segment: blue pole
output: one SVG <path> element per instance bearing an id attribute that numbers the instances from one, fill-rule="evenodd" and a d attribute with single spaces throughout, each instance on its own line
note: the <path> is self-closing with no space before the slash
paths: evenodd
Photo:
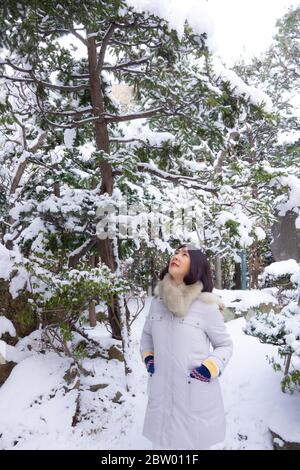
<path id="1" fill-rule="evenodd" d="M 242 290 L 246 290 L 247 288 L 247 269 L 246 256 L 246 252 L 245 250 L 241 250 L 240 252 L 241 262 L 241 286 Z"/>

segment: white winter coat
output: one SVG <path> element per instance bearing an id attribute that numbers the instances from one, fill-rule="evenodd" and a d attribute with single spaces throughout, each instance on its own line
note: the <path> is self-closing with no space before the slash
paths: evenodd
<path id="1" fill-rule="evenodd" d="M 203 382 L 189 376 L 191 370 L 201 365 L 202 361 L 209 358 L 214 360 L 219 370 L 219 376 L 231 357 L 233 345 L 219 309 L 222 305 L 220 298 L 212 293 L 200 293 L 204 286 L 200 281 L 188 286 L 182 283 L 178 288 L 168 273 L 157 286 L 144 327 L 141 340 L 140 351 L 143 359 L 146 352 L 154 352 L 155 373 L 148 380 L 148 402 L 142 434 L 155 444 L 164 448 L 197 450 L 204 449 L 225 439 L 225 416 L 222 396 L 218 378 L 212 378 L 210 382 Z"/>

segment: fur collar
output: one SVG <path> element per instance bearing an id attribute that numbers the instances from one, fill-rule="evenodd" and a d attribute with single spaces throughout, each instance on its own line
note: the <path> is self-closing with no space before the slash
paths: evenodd
<path id="1" fill-rule="evenodd" d="M 225 307 L 220 297 L 215 294 L 208 292 L 202 292 L 203 288 L 203 283 L 200 281 L 190 285 L 186 285 L 184 282 L 177 286 L 175 282 L 169 273 L 167 273 L 162 280 L 157 283 L 154 291 L 154 295 L 161 298 L 168 309 L 177 316 L 182 317 L 186 314 L 192 302 L 197 298 L 206 303 L 211 304 L 216 303 L 221 310 Z"/>

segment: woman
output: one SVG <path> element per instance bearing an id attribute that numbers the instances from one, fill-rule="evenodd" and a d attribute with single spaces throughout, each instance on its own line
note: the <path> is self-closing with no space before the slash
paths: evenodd
<path id="1" fill-rule="evenodd" d="M 190 244 L 180 245 L 170 260 L 167 267 L 162 271 L 142 334 L 140 351 L 149 373 L 148 390 L 148 403 L 145 417 L 143 433 L 145 437 L 151 440 L 154 448 L 169 449 L 185 449 L 194 450 L 207 449 L 212 445 L 225 439 L 225 415 L 221 391 L 218 378 L 231 357 L 233 345 L 219 309 L 224 307 L 220 298 L 212 292 L 212 282 L 209 263 L 205 255 L 197 248 Z"/>

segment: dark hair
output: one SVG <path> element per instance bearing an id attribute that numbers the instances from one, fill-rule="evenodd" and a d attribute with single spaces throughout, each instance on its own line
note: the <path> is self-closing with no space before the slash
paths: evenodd
<path id="1" fill-rule="evenodd" d="M 213 288 L 212 278 L 210 265 L 206 255 L 200 250 L 196 249 L 190 250 L 188 249 L 189 256 L 191 261 L 189 273 L 183 279 L 186 285 L 194 284 L 195 282 L 200 281 L 203 283 L 203 292 L 212 292 Z M 167 265 L 160 273 L 159 278 L 161 281 L 168 272 L 170 259 Z M 188 245 L 183 244 L 176 248 L 177 250 Z"/>

